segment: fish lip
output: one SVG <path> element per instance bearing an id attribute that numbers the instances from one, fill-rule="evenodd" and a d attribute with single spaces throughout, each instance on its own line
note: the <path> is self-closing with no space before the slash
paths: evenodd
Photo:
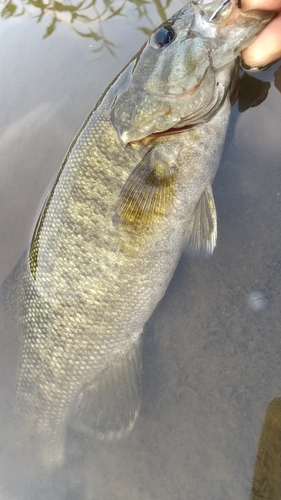
<path id="1" fill-rule="evenodd" d="M 277 16 L 277 12 L 271 11 L 263 11 L 255 9 L 251 10 L 245 11 L 244 10 L 239 8 L 238 11 L 243 16 L 241 17 L 250 18 L 254 20 L 268 21 L 272 19 Z"/>
<path id="2" fill-rule="evenodd" d="M 256 9 L 249 10 L 245 11 L 234 4 L 230 14 L 228 18 L 225 22 L 225 25 L 237 24 L 241 23 L 245 20 L 249 21 L 250 20 L 264 22 L 268 22 L 275 17 L 278 13 L 271 11 L 263 11 Z"/>
<path id="3" fill-rule="evenodd" d="M 213 13 L 209 19 L 208 21 L 210 22 L 214 20 L 219 13 L 228 5 L 231 0 L 222 0 L 222 1 L 221 5 L 217 7 L 217 8 Z"/>

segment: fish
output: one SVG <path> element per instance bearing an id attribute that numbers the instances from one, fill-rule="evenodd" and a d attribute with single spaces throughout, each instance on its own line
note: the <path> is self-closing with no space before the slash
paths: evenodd
<path id="1" fill-rule="evenodd" d="M 29 248 L 13 272 L 16 307 L 21 335 L 21 351 L 16 383 L 14 408 L 11 420 L 12 435 L 23 455 L 51 471 L 65 462 L 65 437 L 67 427 L 106 440 L 119 439 L 132 430 L 139 412 L 141 399 L 142 337 L 143 328 L 167 289 L 185 245 L 195 254 L 211 255 L 216 244 L 217 230 L 216 209 L 211 187 L 220 162 L 231 108 L 230 95 L 237 68 L 239 54 L 272 19 L 273 13 L 257 11 L 244 12 L 236 6 L 234 0 L 216 0 L 208 4 L 193 0 L 153 31 L 147 42 L 105 91 L 72 143 L 40 213 Z"/>

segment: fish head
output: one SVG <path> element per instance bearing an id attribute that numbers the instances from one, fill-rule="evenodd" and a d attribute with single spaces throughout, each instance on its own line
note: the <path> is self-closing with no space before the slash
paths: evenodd
<path id="1" fill-rule="evenodd" d="M 234 0 L 217 0 L 207 4 L 195 0 L 187 2 L 187 5 L 153 31 L 149 39 L 135 58 L 126 88 L 117 93 L 111 109 L 111 120 L 118 134 L 120 141 L 124 146 L 133 141 L 137 141 L 153 134 L 209 120 L 213 112 L 223 100 L 228 90 L 231 71 L 226 71 L 220 82 L 223 88 L 219 93 L 215 90 L 218 83 L 218 76 L 224 68 L 233 67 L 238 54 L 253 41 L 255 37 L 276 14 L 258 10 L 245 12 L 237 7 Z"/>

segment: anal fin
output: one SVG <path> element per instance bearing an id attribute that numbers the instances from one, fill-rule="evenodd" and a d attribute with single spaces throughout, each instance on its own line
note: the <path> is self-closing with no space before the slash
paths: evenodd
<path id="1" fill-rule="evenodd" d="M 141 341 L 137 340 L 125 354 L 120 355 L 113 361 L 111 365 L 103 370 L 96 379 L 86 384 L 80 393 L 75 404 L 74 411 L 70 418 L 70 426 L 79 431 L 89 434 L 94 434 L 100 439 L 110 440 L 119 439 L 131 430 L 138 414 L 141 394 L 141 370 L 142 366 L 141 349 Z"/>
<path id="2" fill-rule="evenodd" d="M 217 220 L 215 204 L 211 186 L 208 186 L 204 191 L 201 196 L 190 219 L 189 219 L 186 232 L 187 246 L 188 251 L 192 254 L 206 256 L 211 255 L 216 244 L 217 234 Z"/>

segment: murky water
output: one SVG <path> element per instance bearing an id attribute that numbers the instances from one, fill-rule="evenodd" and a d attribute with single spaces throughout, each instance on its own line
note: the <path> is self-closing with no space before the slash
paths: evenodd
<path id="1" fill-rule="evenodd" d="M 144 345 L 143 397 L 140 415 L 132 433 L 121 442 L 105 443 L 68 433 L 68 466 L 58 474 L 56 500 L 232 500 L 281 499 L 280 479 L 281 471 L 281 369 L 280 365 L 281 293 L 281 140 L 281 70 L 278 62 L 273 68 L 253 76 L 272 83 L 264 103 L 239 114 L 235 104 L 221 166 L 213 186 L 218 215 L 218 244 L 210 260 L 192 260 L 184 253 L 167 293 L 145 328 Z M 104 89 L 145 40 L 145 32 L 176 11 L 185 2 L 173 1 L 166 9 L 156 0 L 150 3 L 112 2 L 107 7 L 100 1 L 85 9 L 63 9 L 59 3 L 33 5 L 9 2 L 2 10 L 0 25 L 0 104 L 0 283 L 8 275 L 25 249 L 32 233 L 41 200 L 54 177 L 74 135 Z M 1 340 L 1 421 L 5 421 L 16 365 L 17 341 L 12 332 L 5 331 Z M 76 14 L 97 20 L 88 23 Z"/>

